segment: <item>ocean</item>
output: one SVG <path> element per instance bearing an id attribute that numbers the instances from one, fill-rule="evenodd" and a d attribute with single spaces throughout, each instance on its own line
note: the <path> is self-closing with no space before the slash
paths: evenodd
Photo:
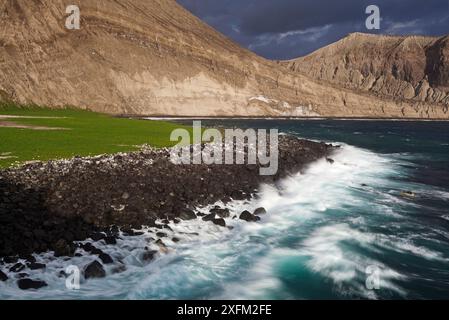
<path id="1" fill-rule="evenodd" d="M 34 276 L 47 282 L 49 286 L 36 291 L 21 291 L 10 283 L 0 284 L 0 299 L 209 299 L 449 299 L 449 122 L 377 121 L 347 120 L 230 120 L 204 120 L 202 125 L 264 129 L 278 128 L 282 132 L 305 138 L 338 144 L 342 147 L 332 155 L 333 165 L 324 159 L 309 166 L 303 173 L 288 178 L 275 186 L 261 186 L 259 198 L 250 202 L 240 201 L 229 204 L 232 212 L 264 206 L 269 213 L 258 223 L 244 223 L 234 220 L 227 221 L 234 228 L 230 230 L 200 221 L 183 222 L 172 227 L 177 234 L 183 234 L 179 243 L 166 242 L 170 252 L 159 256 L 153 263 L 145 264 L 139 258 L 151 230 L 142 236 L 122 238 L 116 246 L 98 246 L 125 265 L 127 269 L 114 274 L 113 266 L 109 266 L 107 278 L 83 281 L 79 290 L 68 290 L 57 273 L 69 264 L 82 266 L 91 261 L 90 257 L 75 257 L 68 261 L 53 258 L 50 253 L 36 256 L 38 260 L 47 264 L 46 272 L 34 271 Z"/>

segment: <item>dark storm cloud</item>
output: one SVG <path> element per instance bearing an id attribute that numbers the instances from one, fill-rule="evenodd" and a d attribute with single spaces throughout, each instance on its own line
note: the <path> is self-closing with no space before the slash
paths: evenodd
<path id="1" fill-rule="evenodd" d="M 363 23 L 365 20 L 365 8 L 371 4 L 377 4 L 381 9 L 384 19 L 400 22 L 430 17 L 434 14 L 448 9 L 448 1 L 444 0 L 383 0 L 379 1 L 365 0 L 327 0 L 313 1 L 283 0 L 279 1 L 267 0 L 259 0 L 254 2 L 253 8 L 241 15 L 242 30 L 252 34 L 258 34 L 270 32 L 283 32 L 310 28 L 327 24 L 341 24 L 351 22 L 355 22 Z"/>
<path id="2" fill-rule="evenodd" d="M 351 32 L 369 32 L 365 27 L 366 14 L 364 9 L 371 4 L 380 6 L 382 19 L 381 30 L 375 33 L 392 34 L 411 34 L 440 35 L 449 33 L 449 0 L 294 0 L 178 0 L 178 2 L 208 23 L 244 46 L 268 58 L 277 59 L 285 59 L 292 58 L 306 54 L 318 48 L 335 41 Z"/>

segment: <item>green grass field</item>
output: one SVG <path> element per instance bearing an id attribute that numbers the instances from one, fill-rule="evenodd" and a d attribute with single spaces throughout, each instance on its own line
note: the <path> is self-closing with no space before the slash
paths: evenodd
<path id="1" fill-rule="evenodd" d="M 176 143 L 170 141 L 170 135 L 173 130 L 182 126 L 166 122 L 116 118 L 106 115 L 87 111 L 68 108 L 64 109 L 51 109 L 28 106 L 18 106 L 13 104 L 0 102 L 0 116 L 49 117 L 54 118 L 8 118 L 0 117 L 0 123 L 11 122 L 19 125 L 63 128 L 68 130 L 36 130 L 29 128 L 24 129 L 0 126 L 0 167 L 6 167 L 33 160 L 43 160 L 67 158 L 75 156 L 88 156 L 102 154 L 109 154 L 137 150 L 140 145 L 147 144 L 157 147 L 171 146 Z M 190 132 L 191 128 L 185 127 Z"/>

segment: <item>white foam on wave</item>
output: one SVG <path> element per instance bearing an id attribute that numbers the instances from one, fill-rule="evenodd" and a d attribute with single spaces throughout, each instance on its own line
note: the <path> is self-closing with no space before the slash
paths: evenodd
<path id="1" fill-rule="evenodd" d="M 354 191 L 376 194 L 375 190 L 369 186 L 381 186 L 386 184 L 387 178 L 396 172 L 390 161 L 367 151 L 346 145 L 332 157 L 336 161 L 331 165 L 324 159 L 310 166 L 305 174 L 286 179 L 277 189 L 269 185 L 262 188 L 260 204 L 266 207 L 270 213 L 269 218 L 259 228 L 267 228 L 279 238 L 289 233 L 309 228 L 320 221 L 340 218 L 329 216 L 336 212 L 345 211 L 349 207 L 354 208 L 366 206 L 365 200 L 357 195 Z M 266 254 L 255 262 L 254 266 L 248 273 L 246 280 L 226 284 L 224 292 L 218 298 L 242 298 L 257 299 L 265 296 L 260 290 L 262 280 L 262 286 L 272 285 L 264 292 L 282 291 L 282 284 L 273 273 L 277 262 L 288 257 L 298 260 L 298 269 L 306 266 L 320 277 L 331 279 L 337 288 L 343 283 L 350 283 L 353 295 L 376 298 L 376 294 L 366 289 L 360 278 L 361 274 L 365 275 L 365 266 L 376 265 L 381 268 L 382 286 L 404 296 L 404 291 L 393 283 L 391 279 L 403 279 L 401 275 L 387 266 L 357 253 L 343 246 L 345 241 L 352 241 L 361 246 L 369 247 L 372 252 L 379 252 L 375 245 L 376 235 L 352 229 L 347 223 L 327 225 L 316 229 L 303 241 L 297 244 L 296 249 L 273 247 L 268 249 Z M 352 215 L 339 217 L 349 223 L 362 226 L 366 223 L 364 217 L 353 212 Z M 378 214 L 385 214 L 383 210 L 378 210 Z M 378 206 L 383 207 L 380 200 Z"/>
<path id="2" fill-rule="evenodd" d="M 351 229 L 346 225 L 334 225 L 324 227 L 317 230 L 303 243 L 303 249 L 304 254 L 311 257 L 311 259 L 308 264 L 312 270 L 322 273 L 331 278 L 336 282 L 348 281 L 355 278 L 357 269 L 360 265 L 354 255 L 346 253 L 339 245 L 342 241 L 348 240 L 352 240 L 356 241 L 360 244 L 365 244 L 371 241 L 371 237 Z"/>
<path id="3" fill-rule="evenodd" d="M 355 294 L 361 294 L 369 298 L 376 298 L 376 293 L 367 289 L 364 283 L 368 276 L 366 269 L 371 266 L 376 268 L 379 272 L 379 287 L 383 289 L 388 289 L 396 292 L 401 295 L 405 295 L 405 291 L 396 285 L 390 280 L 404 279 L 405 277 L 382 263 L 347 249 L 341 244 L 351 242 L 364 247 L 371 248 L 377 241 L 377 236 L 373 234 L 360 232 L 351 228 L 345 224 L 338 224 L 320 228 L 313 233 L 303 244 L 304 248 L 304 254 L 311 258 L 308 264 L 312 270 L 331 279 L 337 284 L 347 283 L 351 285 L 346 289 L 351 291 Z"/>
<path id="4" fill-rule="evenodd" d="M 449 192 L 442 190 L 435 189 L 433 190 L 423 190 L 418 192 L 422 192 L 425 195 L 431 198 L 434 198 L 442 200 L 449 200 Z"/>
<path id="5" fill-rule="evenodd" d="M 378 243 L 385 248 L 387 248 L 399 252 L 412 254 L 419 257 L 429 260 L 449 261 L 449 259 L 443 257 L 442 253 L 414 244 L 411 236 L 407 239 L 391 235 L 387 237 L 384 235 L 380 235 L 377 240 Z M 434 239 L 426 238 L 426 234 L 421 234 L 423 235 L 419 235 L 419 238 L 434 241 Z"/>

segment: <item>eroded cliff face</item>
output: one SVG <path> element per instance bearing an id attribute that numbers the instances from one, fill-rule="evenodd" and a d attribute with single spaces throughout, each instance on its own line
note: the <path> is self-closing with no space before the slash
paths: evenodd
<path id="1" fill-rule="evenodd" d="M 384 98 L 418 101 L 422 103 L 437 104 L 442 104 L 446 110 L 449 103 L 449 36 L 438 38 L 413 36 L 405 37 L 382 36 L 354 33 L 339 41 L 302 58 L 280 63 L 293 71 L 312 76 L 314 79 L 323 80 L 346 88 L 370 92 Z"/>
<path id="2" fill-rule="evenodd" d="M 33 103 L 55 107 L 68 105 L 116 114 L 192 116 L 315 116 L 448 118 L 447 108 L 432 102 L 377 96 L 314 79 L 262 58 L 242 48 L 195 17 L 172 0 L 0 0 L 0 96 L 21 103 Z M 69 30 L 65 28 L 66 6 L 77 3 L 81 11 L 81 30 Z M 444 60 L 441 75 L 428 81 L 448 82 L 444 67 L 448 65 Z"/>

